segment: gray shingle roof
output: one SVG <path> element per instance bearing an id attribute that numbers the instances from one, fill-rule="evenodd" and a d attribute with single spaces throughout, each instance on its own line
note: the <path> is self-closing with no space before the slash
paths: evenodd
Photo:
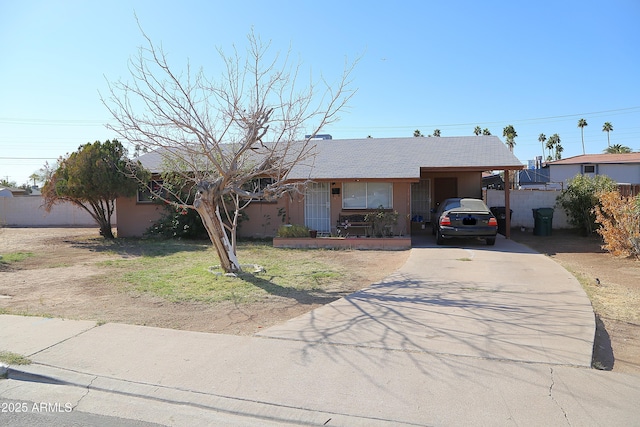
<path id="1" fill-rule="evenodd" d="M 315 140 L 310 142 L 315 146 L 315 158 L 295 166 L 289 175 L 289 179 L 415 179 L 420 177 L 420 168 L 435 169 L 462 169 L 483 171 L 487 170 L 520 169 L 523 165 L 496 136 L 465 136 L 461 137 L 416 137 L 394 138 L 374 138 L 339 140 Z M 146 168 L 154 172 L 161 171 L 162 156 L 156 152 L 150 152 L 138 158 Z"/>
<path id="2" fill-rule="evenodd" d="M 480 170 L 507 169 L 523 168 L 522 164 L 496 136 L 466 136 L 462 137 L 419 137 L 397 138 L 374 138 L 343 140 L 325 140 L 313 141 L 316 145 L 316 155 L 313 168 L 303 166 L 295 167 L 289 175 L 289 179 L 329 179 L 352 178 L 368 179 L 387 178 L 420 178 L 420 168 L 459 168 Z"/>

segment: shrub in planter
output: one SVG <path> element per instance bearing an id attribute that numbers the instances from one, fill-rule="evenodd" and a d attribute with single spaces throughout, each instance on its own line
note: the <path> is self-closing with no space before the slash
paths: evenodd
<path id="1" fill-rule="evenodd" d="M 398 211 L 390 211 L 383 208 L 383 206 L 379 206 L 379 208 L 374 212 L 366 214 L 364 219 L 372 224 L 372 234 L 376 237 L 391 237 L 393 234 L 393 227 L 397 225 L 398 215 Z"/>
<path id="2" fill-rule="evenodd" d="M 309 237 L 309 233 L 310 229 L 307 227 L 299 225 L 283 225 L 278 229 L 277 236 L 279 237 L 292 238 Z"/>

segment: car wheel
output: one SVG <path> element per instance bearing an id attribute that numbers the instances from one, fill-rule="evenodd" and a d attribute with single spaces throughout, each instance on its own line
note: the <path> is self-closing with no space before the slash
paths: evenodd
<path id="1" fill-rule="evenodd" d="M 487 238 L 486 240 L 486 244 L 490 246 L 496 245 L 495 244 L 496 239 L 494 238 Z"/>
<path id="2" fill-rule="evenodd" d="M 436 241 L 437 245 L 443 245 L 444 243 L 444 239 L 441 234 L 440 230 L 437 230 L 436 233 Z"/>

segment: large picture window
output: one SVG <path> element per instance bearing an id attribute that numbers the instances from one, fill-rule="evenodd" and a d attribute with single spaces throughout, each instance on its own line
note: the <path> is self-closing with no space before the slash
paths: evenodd
<path id="1" fill-rule="evenodd" d="M 342 205 L 343 209 L 376 209 L 381 206 L 385 209 L 391 209 L 393 202 L 392 198 L 393 188 L 393 183 L 377 182 L 350 182 L 343 184 L 343 192 Z"/>

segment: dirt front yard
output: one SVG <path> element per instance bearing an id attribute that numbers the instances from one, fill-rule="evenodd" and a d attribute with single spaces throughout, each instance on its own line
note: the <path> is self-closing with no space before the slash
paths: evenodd
<path id="1" fill-rule="evenodd" d="M 311 294 L 283 295 L 268 295 L 258 301 L 240 303 L 232 301 L 211 302 L 171 301 L 161 297 L 120 288 L 105 278 L 111 273 L 107 261 L 139 256 L 135 253 L 94 250 L 99 239 L 96 229 L 50 228 L 0 228 L 0 254 L 21 252 L 33 254 L 17 263 L 0 264 L 0 313 L 24 314 L 144 325 L 196 331 L 246 335 L 297 316 L 342 296 L 379 281 L 403 265 L 410 251 L 391 252 L 377 251 L 314 251 L 313 256 L 318 260 L 352 271 L 348 280 L 342 280 L 323 297 Z M 603 368 L 640 374 L 640 261 L 615 258 L 601 250 L 599 237 L 585 238 L 568 231 L 554 231 L 552 236 L 533 236 L 530 232 L 513 231 L 512 238 L 550 257 L 578 277 L 589 296 L 599 319 L 596 344 L 596 358 Z"/>
<path id="2" fill-rule="evenodd" d="M 284 295 L 269 294 L 257 301 L 239 303 L 234 301 L 202 302 L 183 301 L 173 302 L 161 297 L 116 286 L 108 278 L 111 269 L 106 261 L 139 256 L 134 250 L 117 252 L 96 250 L 101 240 L 96 229 L 80 228 L 0 228 L 0 254 L 23 252 L 33 254 L 18 262 L 0 265 L 0 313 L 23 314 L 134 324 L 197 331 L 246 335 L 297 316 L 381 280 L 404 264 L 410 251 L 314 251 L 312 255 L 315 261 L 349 271 L 348 280 L 339 280 L 323 293 L 301 292 Z"/>

